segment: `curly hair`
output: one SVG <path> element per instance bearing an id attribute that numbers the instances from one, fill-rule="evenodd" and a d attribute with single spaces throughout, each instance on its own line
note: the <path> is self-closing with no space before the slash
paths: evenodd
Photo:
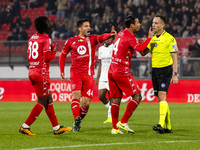
<path id="1" fill-rule="evenodd" d="M 37 31 L 37 32 L 42 34 L 43 33 L 49 33 L 49 28 L 50 30 L 49 25 L 49 19 L 48 18 L 44 16 L 41 16 L 35 19 L 37 20 L 34 21 L 34 25 Z"/>

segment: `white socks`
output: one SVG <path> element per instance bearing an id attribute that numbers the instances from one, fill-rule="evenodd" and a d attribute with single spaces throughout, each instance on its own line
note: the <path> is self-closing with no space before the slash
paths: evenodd
<path id="1" fill-rule="evenodd" d="M 53 130 L 58 130 L 60 127 L 60 125 L 56 125 L 58 126 L 53 127 Z M 30 128 L 30 126 L 28 126 L 28 125 L 24 123 L 22 126 L 24 128 Z"/>
<path id="2" fill-rule="evenodd" d="M 111 106 L 109 101 L 107 104 L 104 105 L 108 108 L 108 118 L 111 118 Z"/>
<path id="3" fill-rule="evenodd" d="M 109 106 L 108 111 L 108 118 L 111 118 L 111 106 Z"/>
<path id="4" fill-rule="evenodd" d="M 57 131 L 58 129 L 59 131 L 60 125 L 56 125 L 58 126 L 53 127 L 53 130 Z"/>
<path id="5" fill-rule="evenodd" d="M 22 126 L 24 128 L 30 128 L 30 126 L 24 123 Z"/>
<path id="6" fill-rule="evenodd" d="M 108 108 L 109 108 L 110 104 L 109 101 L 106 105 L 105 103 L 105 107 Z"/>

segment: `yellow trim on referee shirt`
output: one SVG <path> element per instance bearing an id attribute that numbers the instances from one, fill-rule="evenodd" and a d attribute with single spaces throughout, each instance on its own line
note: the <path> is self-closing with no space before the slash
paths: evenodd
<path id="1" fill-rule="evenodd" d="M 174 37 L 170 34 L 164 30 L 164 31 L 158 38 L 155 34 L 153 37 L 147 47 L 152 54 L 152 68 L 160 68 L 169 66 L 173 64 L 173 60 L 171 56 L 171 53 L 176 53 L 178 52 L 177 43 Z"/>

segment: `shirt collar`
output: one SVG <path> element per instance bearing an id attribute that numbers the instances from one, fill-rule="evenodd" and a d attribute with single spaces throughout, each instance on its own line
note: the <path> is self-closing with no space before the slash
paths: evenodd
<path id="1" fill-rule="evenodd" d="M 164 35 L 166 32 L 164 29 L 162 33 L 160 33 L 162 34 L 157 37 L 156 33 L 154 36 L 157 38 L 158 38 Z"/>
<path id="2" fill-rule="evenodd" d="M 85 39 L 85 37 L 82 37 L 78 35 L 79 38 Z"/>

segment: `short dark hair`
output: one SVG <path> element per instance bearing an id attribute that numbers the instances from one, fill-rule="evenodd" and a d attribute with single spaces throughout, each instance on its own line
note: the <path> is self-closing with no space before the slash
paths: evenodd
<path id="1" fill-rule="evenodd" d="M 130 15 L 128 15 L 125 19 L 124 21 L 126 28 L 129 28 L 131 24 L 135 24 L 135 20 L 138 18 Z"/>
<path id="2" fill-rule="evenodd" d="M 166 25 L 166 17 L 160 14 L 156 14 L 155 18 L 156 17 L 159 17 Z"/>
<path id="3" fill-rule="evenodd" d="M 34 21 L 34 25 L 38 33 L 49 33 L 49 28 L 48 24 L 49 20 L 46 16 L 41 16 L 35 19 L 37 20 Z"/>
<path id="4" fill-rule="evenodd" d="M 77 28 L 81 27 L 82 26 L 84 22 L 89 22 L 89 19 L 85 18 L 81 19 L 79 19 L 77 23 Z"/>

